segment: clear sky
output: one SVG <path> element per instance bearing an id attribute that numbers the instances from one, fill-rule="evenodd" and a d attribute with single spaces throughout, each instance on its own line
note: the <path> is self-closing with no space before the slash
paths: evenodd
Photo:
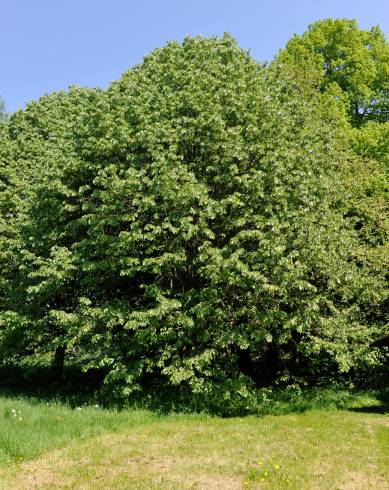
<path id="1" fill-rule="evenodd" d="M 141 61 L 144 55 L 171 40 L 182 40 L 185 35 L 220 35 L 227 30 L 237 39 L 240 46 L 250 50 L 255 58 L 262 61 L 270 60 L 294 33 L 303 33 L 310 22 L 328 17 L 339 18 L 356 18 L 361 28 L 367 28 L 379 24 L 388 37 L 389 29 L 389 0 L 126 0 L 0 0 L 0 95 L 4 98 L 7 110 L 11 112 L 24 106 L 30 100 L 36 99 L 45 93 L 67 88 L 70 84 L 106 87 L 110 81 L 118 78 L 124 70 Z"/>

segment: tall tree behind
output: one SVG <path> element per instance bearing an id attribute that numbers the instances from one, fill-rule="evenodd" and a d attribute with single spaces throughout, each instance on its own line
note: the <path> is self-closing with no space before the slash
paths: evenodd
<path id="1" fill-rule="evenodd" d="M 384 281 L 389 265 L 389 226 L 387 177 L 389 169 L 389 45 L 380 27 L 374 27 L 369 30 L 359 29 L 356 21 L 348 19 L 324 19 L 310 25 L 304 34 L 294 36 L 280 53 L 277 60 L 298 85 L 302 96 L 316 106 L 322 117 L 333 120 L 338 126 L 338 136 L 345 146 L 349 146 L 353 151 L 348 158 L 344 159 L 341 168 L 341 177 L 348 191 L 348 197 L 344 198 L 344 217 L 352 223 L 360 238 L 360 245 L 355 251 L 355 261 L 361 267 L 367 267 Z M 371 312 L 371 320 L 384 324 L 385 299 L 380 307 Z M 380 293 L 385 297 L 384 285 Z"/>
<path id="2" fill-rule="evenodd" d="M 389 117 L 389 46 L 384 34 L 379 27 L 374 27 L 369 30 L 359 29 L 356 21 L 348 19 L 326 19 L 311 24 L 303 35 L 295 35 L 287 44 L 285 49 L 280 54 L 280 61 L 293 64 L 308 74 L 311 82 L 315 82 L 321 91 L 336 93 L 338 98 L 344 103 L 350 121 L 353 126 L 359 126 L 373 120 L 383 122 L 388 121 Z"/>

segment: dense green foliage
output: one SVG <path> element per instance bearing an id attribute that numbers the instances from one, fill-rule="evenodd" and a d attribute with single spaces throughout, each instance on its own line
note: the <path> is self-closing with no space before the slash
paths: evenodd
<path id="1" fill-rule="evenodd" d="M 358 244 L 355 250 L 355 260 L 383 279 L 381 289 L 382 304 L 371 312 L 371 318 L 381 316 L 381 321 L 385 322 L 383 315 L 387 308 L 387 287 L 385 282 L 389 265 L 388 179 L 389 165 L 389 46 L 383 34 L 377 26 L 369 31 L 358 29 L 356 21 L 344 19 L 328 19 L 312 24 L 303 36 L 294 36 L 280 54 L 278 60 L 286 71 L 297 83 L 301 94 L 315 106 L 322 117 L 333 122 L 338 128 L 338 135 L 343 144 L 351 150 L 349 157 L 342 159 L 339 175 L 347 192 L 344 214 L 358 234 Z"/>
<path id="2" fill-rule="evenodd" d="M 389 227 L 387 217 L 389 157 L 389 46 L 382 31 L 377 27 L 367 30 L 358 29 L 356 21 L 344 19 L 327 19 L 310 25 L 308 31 L 301 36 L 294 36 L 280 54 L 278 60 L 297 82 L 304 97 L 315 102 L 322 117 L 335 121 L 339 129 L 339 135 L 359 158 L 344 160 L 340 174 L 351 194 L 348 204 L 349 208 L 347 213 L 352 219 L 361 239 L 361 246 L 358 252 L 359 258 L 375 268 L 379 268 L 383 275 L 388 269 L 388 249 Z"/>
<path id="3" fill-rule="evenodd" d="M 310 81 L 309 85 L 316 85 L 320 90 L 334 94 L 345 104 L 348 116 L 353 125 L 359 126 L 367 121 L 387 121 L 389 116 L 389 46 L 383 33 L 378 27 L 373 27 L 370 31 L 359 29 L 356 20 L 340 19 L 327 19 L 311 24 L 308 30 L 301 36 L 295 35 L 289 42 L 280 56 L 281 61 L 291 63 L 296 66 L 305 82 Z"/>
<path id="4" fill-rule="evenodd" d="M 4 365 L 48 357 L 60 375 L 63 356 L 85 369 L 102 371 L 109 394 L 121 399 L 146 387 L 179 389 L 227 399 L 234 393 L 246 397 L 250 388 L 277 380 L 288 382 L 327 379 L 347 372 L 360 377 L 380 361 L 380 354 L 367 349 L 370 341 L 383 330 L 381 309 L 384 298 L 382 270 L 355 258 L 362 243 L 345 201 L 347 183 L 338 182 L 346 163 L 356 158 L 339 139 L 339 125 L 319 115 L 281 66 L 261 67 L 227 35 L 221 38 L 187 38 L 182 44 L 172 43 L 146 57 L 143 63 L 127 72 L 106 91 L 73 87 L 67 92 L 46 96 L 13 115 L 0 129 L 0 359 Z"/>

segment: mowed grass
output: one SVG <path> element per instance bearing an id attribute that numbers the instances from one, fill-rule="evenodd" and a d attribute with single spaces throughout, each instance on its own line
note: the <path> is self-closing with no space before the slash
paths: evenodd
<path id="1" fill-rule="evenodd" d="M 281 415 L 252 416 L 228 418 L 213 417 L 205 414 L 180 414 L 160 415 L 152 412 L 137 410 L 114 411 L 85 405 L 73 409 L 65 404 L 4 397 L 0 399 L 0 482 L 3 489 L 154 489 L 239 489 L 243 488 L 296 489 L 389 489 L 389 415 L 378 407 L 379 401 L 370 396 L 361 396 L 350 400 L 348 407 L 339 410 L 332 404 L 321 410 L 311 404 L 297 413 L 292 405 L 290 414 L 285 406 L 274 410 Z"/>

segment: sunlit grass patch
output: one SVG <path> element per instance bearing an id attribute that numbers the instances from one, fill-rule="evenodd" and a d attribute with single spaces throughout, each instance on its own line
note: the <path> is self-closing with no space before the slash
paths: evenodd
<path id="1" fill-rule="evenodd" d="M 137 410 L 106 410 L 91 404 L 71 408 L 65 404 L 14 399 L 0 399 L 0 446 L 1 450 L 0 479 L 4 489 L 38 489 L 76 488 L 91 489 L 100 488 L 121 489 L 125 488 L 144 489 L 228 489 L 257 488 L 301 490 L 305 488 L 332 489 L 387 489 L 389 484 L 389 414 L 373 413 L 380 400 L 362 396 L 359 408 L 354 397 L 349 411 L 333 408 L 317 409 L 274 415 L 223 418 L 202 414 L 160 414 Z M 368 409 L 361 412 L 352 410 Z"/>

